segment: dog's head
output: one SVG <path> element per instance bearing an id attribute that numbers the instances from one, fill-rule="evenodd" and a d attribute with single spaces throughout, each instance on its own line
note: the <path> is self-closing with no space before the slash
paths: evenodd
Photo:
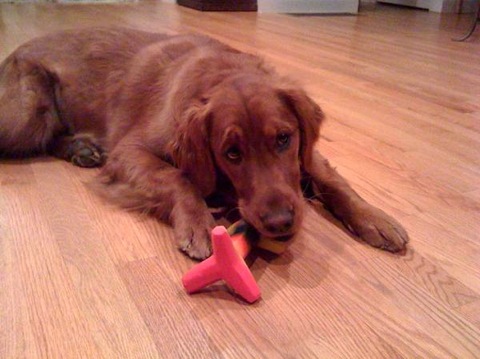
<path id="1" fill-rule="evenodd" d="M 287 238 L 296 232 L 303 218 L 303 198 L 300 185 L 302 168 L 307 168 L 311 159 L 313 146 L 319 135 L 319 127 L 323 117 L 322 110 L 300 89 L 280 80 L 275 84 L 269 83 L 264 78 L 254 75 L 242 75 L 225 81 L 216 87 L 189 110 L 187 114 L 188 119 L 183 150 L 186 152 L 179 164 L 205 196 L 215 190 L 218 170 L 227 177 L 235 189 L 241 216 L 263 235 L 280 239 Z"/>

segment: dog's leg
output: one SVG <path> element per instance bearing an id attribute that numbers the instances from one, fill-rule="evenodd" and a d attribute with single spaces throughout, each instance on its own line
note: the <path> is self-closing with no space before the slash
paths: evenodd
<path id="1" fill-rule="evenodd" d="M 181 171 L 147 150 L 137 145 L 119 144 L 112 150 L 102 171 L 100 179 L 103 185 L 99 187 L 99 192 L 109 199 L 124 207 L 147 212 L 162 220 L 170 222 L 173 226 L 178 247 L 192 258 L 203 259 L 211 255 L 210 232 L 215 224 L 214 220 L 203 198 L 198 190 Z"/>
<path id="2" fill-rule="evenodd" d="M 319 192 L 320 198 L 327 208 L 333 212 L 337 217 L 341 219 L 348 229 L 368 243 L 373 246 L 393 252 L 397 252 L 404 249 L 408 240 L 408 236 L 402 225 L 381 210 L 369 204 L 356 193 L 345 180 L 332 168 L 327 160 L 317 151 L 315 150 L 311 167 L 308 171 L 311 176 L 313 181 Z"/>
<path id="3" fill-rule="evenodd" d="M 77 134 L 73 136 L 61 136 L 54 138 L 48 148 L 48 153 L 54 156 L 68 161 L 79 167 L 98 167 L 103 165 L 106 159 L 106 154 L 93 136 L 86 134 Z"/>

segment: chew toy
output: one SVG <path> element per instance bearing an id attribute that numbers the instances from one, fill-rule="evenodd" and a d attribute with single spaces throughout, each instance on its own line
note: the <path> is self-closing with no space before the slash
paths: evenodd
<path id="1" fill-rule="evenodd" d="M 240 221 L 233 224 L 228 230 L 222 226 L 218 226 L 213 229 L 211 234 L 213 251 L 212 256 L 195 266 L 183 276 L 182 281 L 187 293 L 194 293 L 220 280 L 224 280 L 237 294 L 244 298 L 247 302 L 252 303 L 259 299 L 261 295 L 260 290 L 244 259 L 251 250 L 250 242 L 256 242 L 256 246 L 274 253 L 279 254 L 283 253 L 287 247 L 287 243 L 264 238 L 254 241 L 250 234 L 249 227 L 244 221 Z"/>
<path id="2" fill-rule="evenodd" d="M 205 287 L 218 281 L 223 280 L 238 294 L 248 302 L 252 303 L 259 299 L 261 295 L 260 290 L 254 278 L 244 260 L 250 249 L 248 243 L 242 235 L 238 235 L 231 238 L 224 226 L 217 226 L 212 231 L 212 240 L 213 252 L 212 256 L 197 265 L 184 275 L 182 281 L 185 288 L 188 293 L 192 293 L 200 290 Z"/>

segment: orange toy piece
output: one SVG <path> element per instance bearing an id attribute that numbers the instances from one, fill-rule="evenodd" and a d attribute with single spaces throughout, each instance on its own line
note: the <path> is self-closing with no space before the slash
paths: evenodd
<path id="1" fill-rule="evenodd" d="M 272 239 L 264 237 L 260 237 L 259 241 L 257 242 L 255 246 L 273 253 L 279 255 L 285 252 L 290 242 L 282 242 Z M 229 227 L 228 232 L 232 235 L 241 235 L 249 237 L 248 231 L 249 225 L 245 221 L 241 220 L 236 222 Z"/>

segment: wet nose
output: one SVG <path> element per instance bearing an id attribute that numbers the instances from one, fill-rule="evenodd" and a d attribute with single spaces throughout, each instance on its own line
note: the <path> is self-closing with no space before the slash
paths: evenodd
<path id="1" fill-rule="evenodd" d="M 293 227 L 294 221 L 294 212 L 291 210 L 280 210 L 282 211 L 277 211 L 266 214 L 261 216 L 261 220 L 265 229 L 269 232 L 275 235 L 281 235 L 286 233 Z"/>

